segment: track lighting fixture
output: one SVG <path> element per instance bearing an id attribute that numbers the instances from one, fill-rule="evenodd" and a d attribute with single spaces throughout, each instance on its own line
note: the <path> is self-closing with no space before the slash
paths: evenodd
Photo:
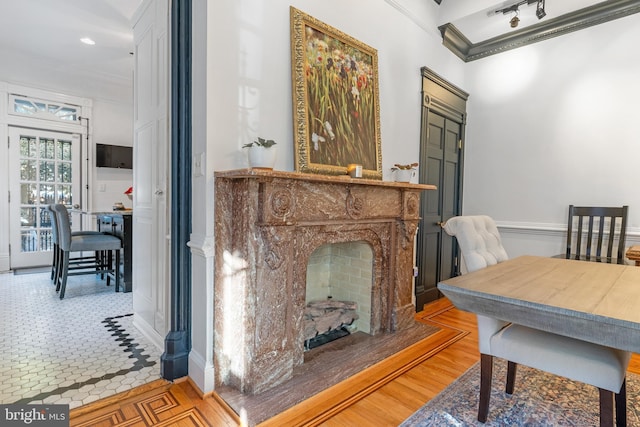
<path id="1" fill-rule="evenodd" d="M 519 7 L 523 5 L 529 5 L 536 4 L 536 15 L 540 20 L 546 16 L 545 7 L 545 0 L 521 0 L 507 7 L 493 11 L 494 14 L 506 14 L 514 12 L 515 16 L 511 18 L 509 22 L 511 27 L 512 28 L 516 28 L 520 21 L 519 16 Z"/>
<path id="2" fill-rule="evenodd" d="M 516 13 L 510 21 L 510 24 L 511 28 L 515 28 L 517 27 L 519 23 L 518 11 L 516 8 Z"/>
<path id="3" fill-rule="evenodd" d="M 538 0 L 537 6 L 536 9 L 536 16 L 539 18 L 537 19 L 541 19 L 546 16 L 545 7 L 545 0 Z"/>

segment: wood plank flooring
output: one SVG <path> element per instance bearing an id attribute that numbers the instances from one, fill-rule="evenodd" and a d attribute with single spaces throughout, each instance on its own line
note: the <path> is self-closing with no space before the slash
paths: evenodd
<path id="1" fill-rule="evenodd" d="M 455 309 L 445 298 L 428 305 L 416 317 L 422 321 L 435 324 L 442 328 L 443 332 L 430 349 L 420 348 L 410 348 L 327 390 L 260 424 L 259 427 L 278 426 L 397 426 L 479 360 L 475 315 Z M 240 426 L 245 424 L 216 393 L 202 398 L 189 381 L 180 381 L 173 384 L 160 380 L 153 383 L 71 411 L 71 426 L 224 426 Z M 640 357 L 634 354 L 629 368 L 631 372 L 640 373 Z M 418 351 L 425 352 L 425 357 L 417 358 L 411 353 Z"/>

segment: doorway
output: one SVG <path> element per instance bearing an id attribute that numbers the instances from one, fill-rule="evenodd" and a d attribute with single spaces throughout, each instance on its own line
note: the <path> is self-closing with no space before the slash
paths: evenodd
<path id="1" fill-rule="evenodd" d="M 421 122 L 420 159 L 420 183 L 436 185 L 437 191 L 428 191 L 421 200 L 420 213 L 421 218 L 416 243 L 416 261 L 418 268 L 415 291 L 416 299 L 416 310 L 420 311 L 426 303 L 437 299 L 441 296 L 437 288 L 437 283 L 454 275 L 457 263 L 457 246 L 454 238 L 446 234 L 440 227 L 446 220 L 461 213 L 462 207 L 464 132 L 466 121 L 466 102 L 468 94 L 445 80 L 426 67 L 422 71 L 422 92 L 423 98 Z"/>
<path id="2" fill-rule="evenodd" d="M 9 177 L 10 199 L 9 203 L 10 239 L 10 266 L 12 270 L 23 268 L 51 265 L 52 251 L 52 237 L 50 217 L 45 207 L 53 203 L 63 203 L 69 207 L 79 205 L 80 191 L 80 169 L 81 137 L 77 134 L 57 132 L 17 127 L 9 127 Z"/>

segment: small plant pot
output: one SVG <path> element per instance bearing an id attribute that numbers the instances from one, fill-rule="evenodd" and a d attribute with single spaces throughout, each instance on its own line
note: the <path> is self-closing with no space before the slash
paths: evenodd
<path id="1" fill-rule="evenodd" d="M 394 171 L 395 175 L 395 181 L 398 182 L 410 182 L 411 180 L 415 175 L 415 169 L 397 169 Z"/>
<path id="2" fill-rule="evenodd" d="M 269 147 L 255 146 L 255 145 L 248 148 L 248 154 L 249 166 L 252 168 L 273 169 L 275 164 L 277 151 L 274 147 Z"/>

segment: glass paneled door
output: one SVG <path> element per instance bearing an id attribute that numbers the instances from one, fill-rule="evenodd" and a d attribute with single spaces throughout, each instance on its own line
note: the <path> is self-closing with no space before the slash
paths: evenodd
<path id="1" fill-rule="evenodd" d="M 80 135 L 11 127 L 9 131 L 10 139 L 10 236 L 11 241 L 10 262 L 12 269 L 51 265 L 52 255 L 52 243 L 51 222 L 45 205 L 61 202 L 70 208 L 79 202 L 80 188 Z"/>

